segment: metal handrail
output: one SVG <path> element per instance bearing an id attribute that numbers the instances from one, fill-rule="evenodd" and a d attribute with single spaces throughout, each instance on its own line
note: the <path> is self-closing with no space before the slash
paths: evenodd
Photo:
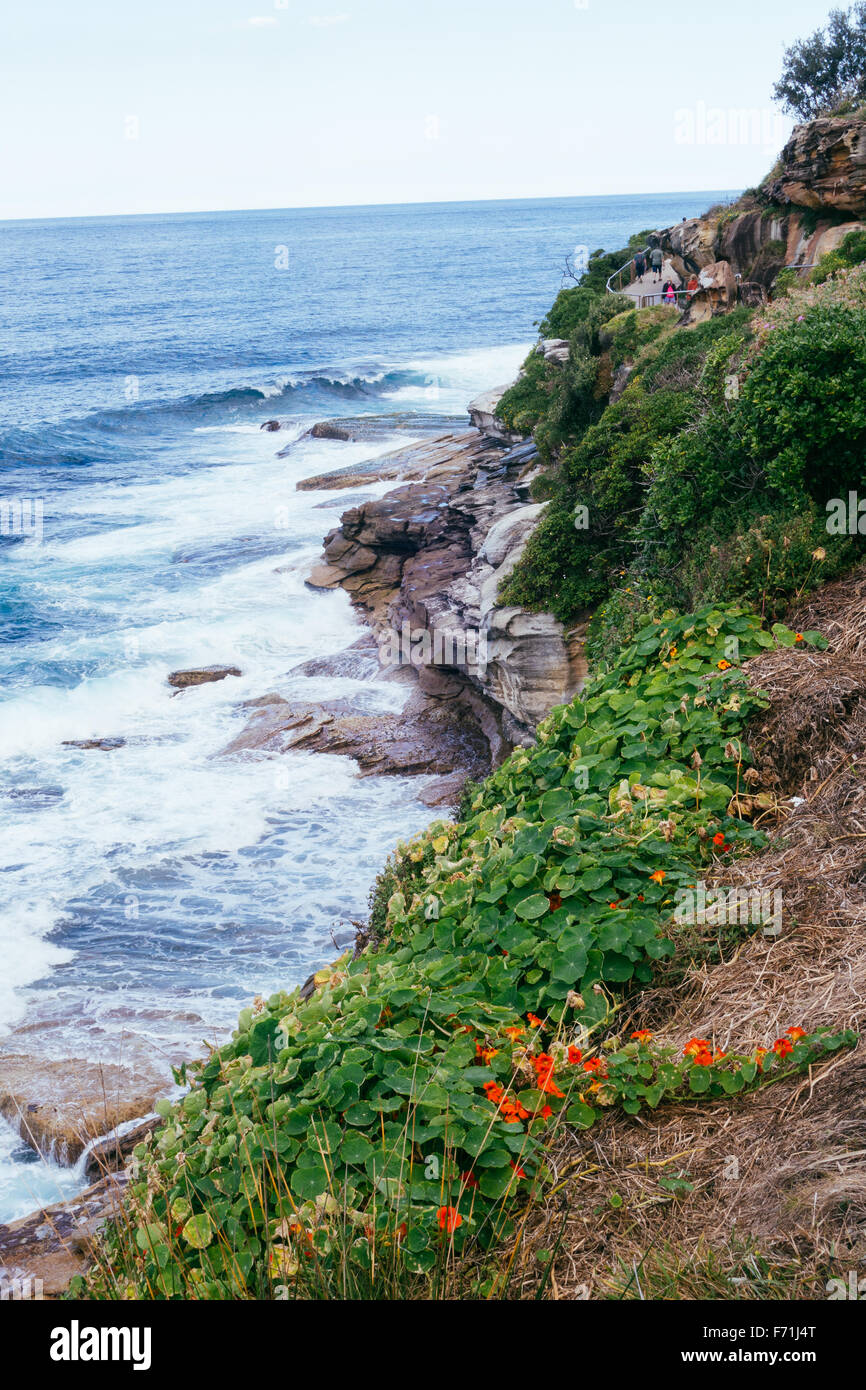
<path id="1" fill-rule="evenodd" d="M 610 293 L 617 293 L 621 292 L 622 284 L 621 278 L 622 274 L 625 270 L 630 268 L 633 273 L 634 269 L 634 256 L 637 252 L 625 263 L 608 277 L 606 284 L 606 291 Z M 615 291 L 611 286 L 611 281 L 618 276 L 620 277 L 619 286 Z M 650 246 L 642 248 L 644 255 L 651 250 Z M 631 274 L 628 283 L 632 283 L 633 274 Z"/>

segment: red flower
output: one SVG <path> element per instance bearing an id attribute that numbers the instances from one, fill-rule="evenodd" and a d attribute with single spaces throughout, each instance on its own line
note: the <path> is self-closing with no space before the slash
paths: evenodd
<path id="1" fill-rule="evenodd" d="M 684 1056 L 696 1056 L 701 1053 L 711 1052 L 712 1046 L 711 1042 L 705 1039 L 693 1038 L 684 1046 L 683 1053 Z"/>
<path id="2" fill-rule="evenodd" d="M 562 898 L 558 891 L 554 891 L 547 894 L 550 910 L 555 911 L 562 907 Z"/>
<path id="3" fill-rule="evenodd" d="M 693 1064 L 697 1066 L 707 1066 L 712 1065 L 713 1057 L 711 1053 L 707 1051 L 701 1051 L 694 1055 L 693 1060 Z"/>
<path id="4" fill-rule="evenodd" d="M 440 1230 L 444 1230 L 449 1234 L 453 1233 L 462 1223 L 463 1219 L 455 1207 L 448 1206 L 438 1208 L 437 1219 Z"/>
<path id="5" fill-rule="evenodd" d="M 543 1023 L 541 1019 L 531 1012 L 527 1014 L 527 1018 L 532 1028 L 542 1027 Z"/>
<path id="6" fill-rule="evenodd" d="M 552 1108 L 548 1105 L 544 1105 L 538 1113 L 538 1117 L 545 1119 L 550 1117 L 553 1113 Z"/>
<path id="7" fill-rule="evenodd" d="M 773 1045 L 773 1050 L 781 1059 L 788 1055 L 793 1051 L 793 1044 L 788 1037 L 777 1038 Z"/>
<path id="8" fill-rule="evenodd" d="M 479 1181 L 471 1170 L 460 1175 L 463 1185 L 468 1188 L 479 1188 Z"/>
<path id="9" fill-rule="evenodd" d="M 518 1178 L 525 1178 L 526 1174 L 523 1168 L 520 1166 L 512 1159 L 510 1161 L 510 1165 Z"/>
<path id="10" fill-rule="evenodd" d="M 717 846 L 722 846 L 725 842 L 725 837 L 724 833 L 720 831 L 713 836 L 713 844 Z"/>
<path id="11" fill-rule="evenodd" d="M 795 1042 L 807 1036 L 806 1031 L 800 1027 L 791 1027 L 786 1030 L 786 1034 Z"/>
<path id="12" fill-rule="evenodd" d="M 580 1063 L 582 1059 L 582 1053 L 580 1049 L 573 1045 L 569 1045 L 568 1050 L 568 1060 L 569 1064 L 575 1065 Z"/>
<path id="13" fill-rule="evenodd" d="M 583 1069 L 588 1073 L 594 1074 L 606 1077 L 607 1073 L 606 1067 L 603 1059 L 599 1057 L 594 1057 L 583 1063 Z"/>
<path id="14" fill-rule="evenodd" d="M 404 1221 L 396 1228 L 395 1237 L 398 1243 L 402 1241 L 406 1237 L 408 1228 L 406 1222 Z"/>
<path id="15" fill-rule="evenodd" d="M 638 1041 L 640 1043 L 644 1043 L 651 1039 L 653 1035 L 651 1031 L 645 1029 L 641 1029 L 631 1033 L 631 1038 Z"/>

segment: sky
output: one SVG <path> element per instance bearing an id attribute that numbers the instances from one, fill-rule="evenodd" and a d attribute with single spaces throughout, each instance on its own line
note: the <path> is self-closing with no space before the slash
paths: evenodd
<path id="1" fill-rule="evenodd" d="M 716 6 L 623 0 L 4 0 L 0 32 L 0 219 L 730 189 L 753 185 L 767 172 L 792 126 L 770 100 L 785 46 L 824 23 L 833 0 L 731 0 Z"/>

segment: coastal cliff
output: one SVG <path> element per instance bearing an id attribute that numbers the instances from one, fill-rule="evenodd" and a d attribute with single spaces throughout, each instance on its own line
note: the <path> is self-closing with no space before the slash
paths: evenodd
<path id="1" fill-rule="evenodd" d="M 307 1246 L 342 1271 L 335 1219 L 347 1210 L 347 1245 L 360 1268 L 379 1239 L 423 1285 L 446 1241 L 449 1259 L 512 1201 L 536 1202 L 552 1151 L 566 1174 L 581 1167 L 590 1126 L 614 1135 L 612 1178 L 598 1179 L 594 1208 L 612 1212 L 610 1241 L 576 1190 L 569 1228 L 582 1277 L 617 1297 L 616 1252 L 638 1260 L 632 1215 L 617 1189 L 632 1191 L 646 1251 L 670 1238 L 684 1260 L 712 1216 L 714 1237 L 737 1226 L 750 1259 L 794 1236 L 790 1210 L 820 1212 L 835 1253 L 860 1190 L 849 1162 L 862 1138 L 845 1113 L 863 1059 L 855 1054 L 863 954 L 854 932 L 861 893 L 855 856 L 838 844 L 858 839 L 862 796 L 851 759 L 860 756 L 864 582 L 853 542 L 827 543 L 822 500 L 828 488 L 844 494 L 860 461 L 864 427 L 857 394 L 865 294 L 861 271 L 822 290 L 807 283 L 813 264 L 858 230 L 859 124 L 798 128 L 771 183 L 732 206 L 657 233 L 675 268 L 700 271 L 704 283 L 683 316 L 625 305 L 597 284 L 569 290 L 516 386 L 474 402 L 473 428 L 447 431 L 357 468 L 305 479 L 304 492 L 394 481 L 393 491 L 346 506 L 307 582 L 313 590 L 345 589 L 368 630 L 353 647 L 312 664 L 412 686 L 403 710 L 385 717 L 349 703 L 297 704 L 276 691 L 249 702 L 250 723 L 225 754 L 305 748 L 353 755 L 363 772 L 434 773 L 442 778 L 440 805 L 453 807 L 462 778 L 496 770 L 459 811 L 397 849 L 377 881 L 370 931 L 300 989 L 257 1000 L 242 1012 L 234 1039 L 181 1077 L 193 1090 L 136 1149 L 132 1208 L 145 1240 L 125 1251 L 122 1230 L 111 1236 L 110 1261 L 168 1297 L 266 1296 L 273 1278 L 292 1280 L 304 1297 Z M 672 894 L 704 881 L 785 889 L 778 916 L 706 924 L 674 915 Z M 718 1196 L 712 1134 L 732 1121 L 746 1151 L 761 1106 L 761 1165 L 785 1173 L 785 1194 L 749 1181 Z M 661 1165 L 678 1165 L 685 1112 L 701 1183 L 682 1229 L 667 1221 L 674 1197 L 696 1189 L 687 1172 L 661 1191 L 634 1176 L 651 1122 Z M 822 931 L 822 904 L 798 885 L 803 857 L 819 853 L 835 884 L 832 911 L 846 938 Z M 258 1188 L 248 1178 L 265 1155 L 279 1167 L 294 1217 Z M 810 393 L 809 369 L 840 404 L 828 434 Z M 553 1196 L 534 1222 L 537 1249 L 548 1249 Z M 262 1222 L 236 1194 L 250 1192 L 274 1218 L 262 1248 Z M 223 1222 L 245 1273 L 217 1261 Z M 829 1254 L 816 1216 L 809 1280 Z M 813 1081 L 831 1074 L 827 1117 L 812 1102 Z M 780 382 L 794 382 L 784 419 L 773 414 Z M 27 1232 L 5 1230 L 0 1245 L 22 1252 Z M 818 205 L 802 200 L 802 171 L 816 180 Z M 794 264 L 797 284 L 786 302 L 779 272 Z M 811 592 L 835 572 L 852 575 L 822 596 Z M 523 1288 L 539 1286 L 530 1257 L 520 1267 Z M 730 506 L 750 487 L 751 512 Z M 403 1169 L 407 1147 L 424 1178 Z M 515 427 L 515 392 L 529 429 Z M 821 358 L 822 326 L 837 333 Z M 346 1179 L 343 1207 L 331 1189 Z"/>

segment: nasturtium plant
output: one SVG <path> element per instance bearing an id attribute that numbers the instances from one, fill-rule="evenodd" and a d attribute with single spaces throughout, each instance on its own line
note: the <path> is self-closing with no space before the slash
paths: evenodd
<path id="1" fill-rule="evenodd" d="M 510 1228 L 512 1210 L 547 1180 L 545 1144 L 556 1125 L 588 1129 L 610 1105 L 634 1115 L 669 1098 L 734 1096 L 851 1042 L 850 1034 L 785 1036 L 767 1049 L 723 1057 L 698 1038 L 679 1056 L 644 1034 L 600 1046 L 617 992 L 650 982 L 655 964 L 674 950 L 669 930 L 678 890 L 690 888 L 715 860 L 760 844 L 761 836 L 742 814 L 748 721 L 766 701 L 746 683 L 740 663 L 769 646 L 821 644 L 819 635 L 764 631 L 754 613 L 730 606 L 683 617 L 670 614 L 640 630 L 616 663 L 540 724 L 535 747 L 516 751 L 480 788 L 459 823 L 440 821 L 395 854 L 400 886 L 386 902 L 384 939 L 317 972 L 313 996 L 279 992 L 243 1010 L 233 1040 L 179 1076 L 193 1085 L 177 1106 L 163 1106 L 164 1127 L 136 1149 L 127 1220 L 114 1228 L 112 1259 L 151 1297 L 259 1296 L 316 1262 L 347 1258 L 370 1270 L 376 1243 L 385 1242 L 416 1274 L 432 1270 L 444 1252 L 494 1245 Z"/>

